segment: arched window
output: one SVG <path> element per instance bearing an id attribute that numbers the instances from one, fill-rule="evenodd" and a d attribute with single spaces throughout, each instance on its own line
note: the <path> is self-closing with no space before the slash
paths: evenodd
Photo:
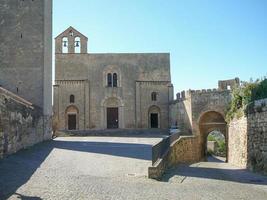
<path id="1" fill-rule="evenodd" d="M 157 93 L 156 92 L 152 92 L 151 97 L 152 102 L 153 101 L 157 101 Z"/>
<path id="2" fill-rule="evenodd" d="M 74 95 L 70 95 L 70 103 L 74 103 L 75 101 L 75 96 Z"/>
<path id="3" fill-rule="evenodd" d="M 108 87 L 112 87 L 112 74 L 110 73 L 108 73 L 107 78 L 107 85 Z"/>
<path id="4" fill-rule="evenodd" d="M 75 37 L 74 46 L 75 50 L 74 48 L 75 52 L 76 53 L 81 53 L 81 48 L 80 41 L 80 37 Z"/>
<path id="5" fill-rule="evenodd" d="M 114 73 L 113 76 L 113 87 L 117 87 L 118 83 L 117 85 L 117 73 Z"/>
<path id="6" fill-rule="evenodd" d="M 62 40 L 62 53 L 68 53 L 68 38 L 67 37 L 63 37 Z"/>

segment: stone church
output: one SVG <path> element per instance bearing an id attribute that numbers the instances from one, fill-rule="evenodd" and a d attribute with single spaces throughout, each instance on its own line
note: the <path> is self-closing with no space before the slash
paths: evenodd
<path id="1" fill-rule="evenodd" d="M 170 53 L 87 53 L 87 46 L 88 38 L 84 35 L 72 27 L 70 27 L 55 38 L 55 74 L 54 97 L 54 117 L 57 124 L 57 128 L 61 130 L 77 130 L 100 129 L 125 128 L 169 128 L 169 103 L 173 98 L 173 87 L 171 83 L 170 66 Z"/>

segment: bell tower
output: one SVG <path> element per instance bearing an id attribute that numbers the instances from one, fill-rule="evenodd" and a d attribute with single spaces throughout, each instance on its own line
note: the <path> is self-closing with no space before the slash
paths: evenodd
<path id="1" fill-rule="evenodd" d="M 69 53 L 70 54 L 77 53 L 86 54 L 87 52 L 87 48 L 88 38 L 72 27 L 69 27 L 69 28 L 55 38 L 55 53 L 58 54 L 65 54 Z"/>

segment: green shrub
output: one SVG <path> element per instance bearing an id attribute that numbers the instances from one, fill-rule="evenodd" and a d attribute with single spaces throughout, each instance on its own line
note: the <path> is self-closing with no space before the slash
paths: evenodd
<path id="1" fill-rule="evenodd" d="M 226 121 L 229 123 L 234 117 L 239 118 L 243 116 L 246 112 L 247 107 L 253 102 L 260 99 L 267 98 L 267 79 L 265 79 L 261 81 L 258 80 L 254 82 L 253 81 L 249 82 L 245 82 L 239 87 L 233 89 L 232 94 L 232 99 L 229 106 L 226 116 Z"/>

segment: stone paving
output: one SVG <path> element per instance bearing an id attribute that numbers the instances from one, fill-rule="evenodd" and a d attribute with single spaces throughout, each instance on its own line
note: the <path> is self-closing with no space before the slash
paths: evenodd
<path id="1" fill-rule="evenodd" d="M 267 177 L 265 177 L 232 167 L 225 163 L 216 161 L 197 163 L 190 166 L 182 166 L 168 171 L 162 181 L 151 180 L 147 178 L 147 168 L 151 163 L 151 146 L 161 140 L 158 138 L 111 137 L 73 137 L 71 138 L 61 138 L 41 144 L 20 152 L 5 159 L 0 162 L 0 199 L 22 199 L 29 200 L 52 199 L 58 200 L 73 199 L 87 199 L 91 200 L 112 199 L 116 200 L 135 199 L 157 199 L 174 200 L 178 199 L 189 200 L 195 200 L 224 199 L 235 200 L 239 199 L 248 200 L 252 199 L 259 200 L 267 200 Z"/>

